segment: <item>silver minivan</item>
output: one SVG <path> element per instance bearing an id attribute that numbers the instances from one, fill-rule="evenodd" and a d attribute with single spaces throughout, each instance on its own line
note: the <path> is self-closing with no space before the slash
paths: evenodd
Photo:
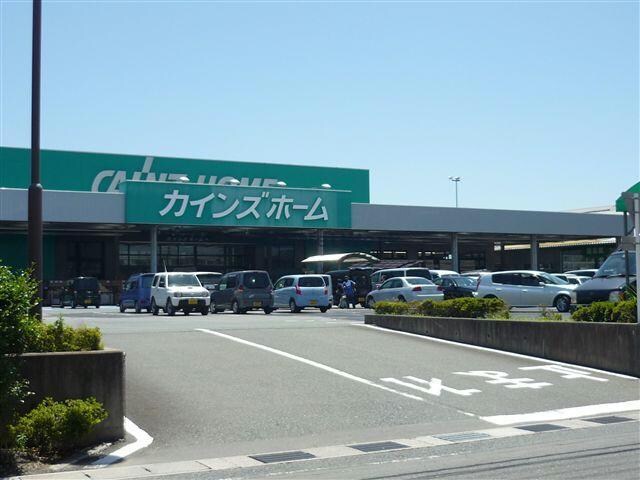
<path id="1" fill-rule="evenodd" d="M 522 271 L 510 271 L 496 272 L 480 276 L 477 290 L 478 298 L 500 298 L 510 306 L 554 306 L 560 313 L 569 311 L 576 286 L 564 281 L 545 272 L 524 270 Z"/>
<path id="2" fill-rule="evenodd" d="M 288 308 L 293 313 L 298 313 L 304 308 L 312 307 L 319 308 L 322 313 L 326 312 L 330 307 L 330 297 L 329 288 L 326 284 L 322 275 L 288 275 L 280 278 L 274 285 L 273 296 L 274 308 Z"/>

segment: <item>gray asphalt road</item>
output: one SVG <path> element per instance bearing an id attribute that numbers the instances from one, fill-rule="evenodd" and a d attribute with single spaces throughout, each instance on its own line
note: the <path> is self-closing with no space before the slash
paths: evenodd
<path id="1" fill-rule="evenodd" d="M 316 312 L 232 315 L 158 317 L 119 312 L 111 306 L 95 310 L 45 309 L 48 320 L 63 312 L 69 323 L 95 325 L 103 330 L 106 345 L 127 351 L 127 417 L 155 438 L 151 446 L 126 458 L 124 466 L 271 452 L 450 433 L 532 422 L 532 413 L 639 400 L 638 380 L 579 369 L 568 371 L 546 362 L 380 330 L 362 325 L 363 311 L 331 310 L 324 315 Z M 491 451 L 488 460 L 526 478 L 536 477 L 534 456 L 558 453 L 538 435 L 535 441 L 517 438 L 441 447 L 467 453 L 442 455 L 442 469 L 454 469 L 446 475 L 465 479 L 465 466 L 481 464 L 483 448 Z M 637 450 L 637 430 L 626 425 L 598 427 L 597 442 L 592 429 L 546 433 L 540 436 L 574 444 L 560 455 L 548 458 L 560 474 L 568 464 L 590 461 L 574 459 L 580 443 L 594 441 L 593 449 L 613 465 Z M 370 467 L 371 456 L 337 460 L 314 460 L 330 470 L 300 473 L 294 469 L 289 475 L 360 478 L 395 475 L 430 475 L 432 459 L 422 461 L 418 450 L 380 454 L 386 467 Z M 488 444 L 502 441 L 513 450 L 510 457 L 499 456 Z M 268 467 L 286 477 L 290 464 Z M 522 442 L 537 442 L 539 450 L 531 451 Z M 592 478 L 601 478 L 595 469 Z"/>

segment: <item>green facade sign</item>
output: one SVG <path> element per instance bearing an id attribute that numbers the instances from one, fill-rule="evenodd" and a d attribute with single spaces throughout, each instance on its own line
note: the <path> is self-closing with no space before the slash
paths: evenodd
<path id="1" fill-rule="evenodd" d="M 207 226 L 313 228 L 351 228 L 351 192 L 331 190 L 238 186 L 201 185 L 184 183 L 127 181 L 119 187 L 125 194 L 125 218 L 127 223 Z"/>
<path id="2" fill-rule="evenodd" d="M 369 170 L 337 168 L 213 160 L 188 159 L 131 155 L 102 154 L 44 150 L 41 154 L 42 172 L 42 183 L 45 189 L 56 190 L 115 192 L 124 181 L 129 180 L 148 182 L 171 182 L 187 176 L 190 183 L 206 185 L 225 185 L 232 178 L 239 180 L 243 186 L 264 187 L 274 186 L 279 182 L 285 182 L 289 188 L 316 188 L 325 183 L 330 184 L 333 189 L 351 191 L 353 202 L 369 203 Z M 28 188 L 29 182 L 30 149 L 0 147 L 0 187 L 15 188 Z"/>
<path id="3" fill-rule="evenodd" d="M 621 212 L 626 212 L 627 210 L 624 198 L 621 195 L 616 201 L 616 211 Z M 640 193 L 640 182 L 639 182 L 627 189 L 627 192 L 632 193 Z"/>

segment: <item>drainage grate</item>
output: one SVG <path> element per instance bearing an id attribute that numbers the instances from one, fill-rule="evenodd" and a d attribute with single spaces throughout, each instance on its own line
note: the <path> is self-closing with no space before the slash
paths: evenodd
<path id="1" fill-rule="evenodd" d="M 349 447 L 366 453 L 373 452 L 389 450 L 407 448 L 409 446 L 395 442 L 388 441 L 386 442 L 380 442 L 363 444 L 353 445 L 349 445 Z"/>
<path id="2" fill-rule="evenodd" d="M 627 417 L 613 416 L 605 416 L 603 417 L 599 417 L 595 418 L 585 419 L 587 421 L 596 423 L 601 424 L 608 424 L 624 422 L 631 421 L 632 419 Z"/>
<path id="3" fill-rule="evenodd" d="M 434 435 L 434 437 L 443 440 L 451 442 L 457 442 L 487 438 L 492 436 L 486 433 L 476 432 L 468 432 L 466 433 L 461 433 L 438 435 Z"/>
<path id="4" fill-rule="evenodd" d="M 306 452 L 300 451 L 291 451 L 287 452 L 283 452 L 270 454 L 258 455 L 254 455 L 249 457 L 252 458 L 263 463 L 274 463 L 292 461 L 299 460 L 303 460 L 316 458 L 316 456 Z"/>
<path id="5" fill-rule="evenodd" d="M 535 425 L 522 426 L 514 427 L 516 428 L 533 432 L 540 432 L 551 431 L 564 429 L 568 428 L 563 426 L 552 424 L 533 424 Z"/>

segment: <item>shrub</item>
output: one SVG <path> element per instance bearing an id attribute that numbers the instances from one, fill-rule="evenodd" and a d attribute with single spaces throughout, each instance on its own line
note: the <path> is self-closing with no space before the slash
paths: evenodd
<path id="1" fill-rule="evenodd" d="M 509 313 L 507 305 L 502 301 L 498 299 L 457 298 L 438 302 L 427 300 L 420 302 L 404 303 L 406 302 L 380 302 L 375 304 L 374 309 L 377 314 L 408 315 L 434 316 L 441 317 L 476 318 L 509 318 Z"/>
<path id="2" fill-rule="evenodd" d="M 621 301 L 615 304 L 611 316 L 611 321 L 621 323 L 635 323 L 638 321 L 637 316 L 637 300 L 630 300 L 626 301 Z"/>
<path id="3" fill-rule="evenodd" d="M 74 328 L 64 324 L 63 320 L 60 316 L 53 324 L 45 324 L 39 323 L 33 329 L 29 338 L 26 351 L 33 352 L 55 352 L 72 351 L 101 350 L 103 347 L 101 339 L 101 332 L 97 327 L 91 328 L 83 326 Z"/>
<path id="4" fill-rule="evenodd" d="M 575 321 L 590 322 L 611 322 L 614 305 L 614 302 L 594 302 L 592 304 L 579 308 L 572 313 L 572 317 Z"/>
<path id="5" fill-rule="evenodd" d="M 103 407 L 94 397 L 85 400 L 79 399 L 67 400 L 63 402 L 56 402 L 49 398 L 44 399 L 38 406 L 22 417 L 14 424 L 8 427 L 10 434 L 16 449 L 24 452 L 37 454 L 43 456 L 54 456 L 65 452 L 78 445 L 80 440 L 98 424 L 107 418 L 108 414 Z"/>

